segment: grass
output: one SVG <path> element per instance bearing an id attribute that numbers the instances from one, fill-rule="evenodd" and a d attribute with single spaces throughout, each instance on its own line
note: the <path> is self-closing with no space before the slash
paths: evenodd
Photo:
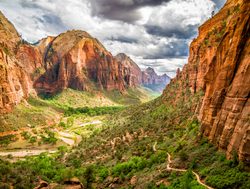
<path id="1" fill-rule="evenodd" d="M 0 132 L 7 131 L 15 131 L 21 128 L 30 126 L 32 127 L 36 126 L 37 127 L 47 125 L 52 125 L 58 122 L 62 116 L 64 112 L 76 111 L 81 111 L 84 109 L 81 107 L 93 108 L 92 113 L 96 111 L 101 112 L 101 109 L 94 107 L 104 107 L 103 111 L 107 110 L 110 111 L 108 107 L 115 107 L 122 106 L 125 104 L 135 104 L 143 102 L 148 100 L 153 97 L 149 97 L 149 92 L 144 90 L 138 89 L 129 89 L 127 94 L 122 94 L 117 91 L 105 91 L 105 95 L 102 95 L 100 92 L 96 93 L 78 91 L 70 89 L 67 89 L 62 92 L 52 97 L 47 98 L 31 97 L 28 99 L 28 103 L 21 103 L 14 109 L 12 113 L 0 116 Z"/>
<path id="2" fill-rule="evenodd" d="M 143 188 L 195 188 L 200 189 L 205 188 L 198 184 L 191 171 L 193 170 L 200 174 L 205 182 L 212 187 L 220 189 L 249 188 L 250 184 L 250 175 L 245 164 L 237 160 L 237 155 L 231 160 L 226 160 L 224 153 L 220 152 L 205 138 L 199 134 L 200 125 L 192 112 L 199 103 L 199 99 L 203 96 L 202 91 L 192 95 L 189 90 L 182 94 L 177 94 L 178 101 L 173 105 L 172 100 L 177 86 L 182 83 L 170 86 L 167 94 L 152 101 L 139 105 L 130 106 L 126 108 L 122 107 L 80 107 L 74 101 L 74 94 L 64 104 L 60 103 L 67 97 L 62 95 L 47 99 L 41 99 L 33 98 L 29 100 L 30 106 L 38 112 L 45 110 L 64 113 L 67 117 L 63 118 L 59 123 L 60 127 L 82 135 L 82 141 L 70 151 L 64 147 L 59 147 L 58 153 L 50 155 L 42 154 L 36 157 L 30 157 L 12 164 L 0 159 L 0 181 L 6 185 L 12 184 L 17 188 L 33 188 L 38 185 L 38 178 L 51 182 L 63 183 L 65 179 L 76 177 L 83 183 L 86 188 L 108 188 L 111 184 L 115 184 L 117 188 L 133 188 L 130 182 L 131 178 L 137 177 L 136 186 Z M 167 161 L 167 153 L 171 153 L 173 162 L 171 166 L 190 170 L 184 173 L 166 171 Z M 41 137 L 43 142 L 47 144 L 55 144 L 56 136 L 49 130 L 45 130 Z M 82 122 L 98 120 L 102 119 L 102 125 L 86 125 L 82 127 L 76 127 Z M 36 139 L 29 133 L 23 133 L 23 137 L 31 143 L 36 143 Z M 113 97 L 119 102 L 119 94 L 112 93 Z M 136 98 L 129 99 L 135 103 Z M 134 91 L 127 92 L 132 96 Z M 35 129 L 33 132 L 40 133 Z"/>
<path id="3" fill-rule="evenodd" d="M 24 161 L 10 164 L 4 162 L 0 163 L 2 177 L 0 176 L 5 183 L 15 183 L 15 187 L 25 186 L 27 188 L 31 188 L 37 185 L 38 177 L 49 182 L 56 182 L 61 183 L 65 178 L 78 177 L 85 186 L 89 188 L 95 186 L 96 188 L 107 187 L 114 181 L 111 180 L 118 180 L 117 187 L 124 188 L 131 187 L 130 180 L 133 176 L 137 177 L 137 186 L 144 188 L 195 188 L 200 189 L 205 188 L 198 184 L 194 177 L 189 171 L 185 173 L 170 172 L 166 171 L 166 163 L 167 151 L 173 156 L 174 161 L 172 166 L 194 170 L 200 174 L 207 184 L 215 188 L 247 188 L 250 183 L 249 174 L 246 170 L 245 166 L 237 161 L 237 157 L 233 160 L 226 160 L 224 154 L 220 152 L 211 144 L 206 139 L 199 136 L 199 124 L 197 120 L 191 119 L 192 115 L 190 104 L 198 103 L 195 98 L 190 99 L 190 103 L 179 103 L 174 107 L 169 104 L 162 104 L 162 99 L 159 98 L 151 102 L 119 111 L 110 115 L 105 115 L 103 127 L 98 128 L 99 132 L 93 132 L 97 129 L 93 126 L 86 126 L 85 130 L 91 130 L 92 134 L 87 137 L 83 136 L 82 142 L 64 157 L 65 149 L 58 150 L 58 153 L 50 156 L 43 154 L 37 157 L 28 158 Z M 16 172 L 22 172 L 22 174 L 12 177 Z M 152 149 L 157 141 L 156 152 Z M 112 148 L 111 141 L 116 142 Z M 27 186 L 23 183 L 31 183 Z M 21 182 L 16 182 L 18 178 Z M 164 181 L 160 185 L 159 181 Z"/>

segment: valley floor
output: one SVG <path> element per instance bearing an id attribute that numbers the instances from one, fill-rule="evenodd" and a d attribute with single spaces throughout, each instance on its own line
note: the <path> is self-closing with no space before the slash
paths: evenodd
<path id="1" fill-rule="evenodd" d="M 236 155 L 232 160 L 227 160 L 224 153 L 219 151 L 203 137 L 199 133 L 199 124 L 191 110 L 191 104 L 197 103 L 198 96 L 190 99 L 190 103 L 180 103 L 175 106 L 162 101 L 160 97 L 152 101 L 143 104 L 126 107 L 121 106 L 117 103 L 104 103 L 98 108 L 91 97 L 85 99 L 92 100 L 92 105 L 88 107 L 82 102 L 75 103 L 74 99 L 81 99 L 83 94 L 67 91 L 67 101 L 63 95 L 50 99 L 44 100 L 37 98 L 29 99 L 29 105 L 21 105 L 18 110 L 20 123 L 27 126 L 21 129 L 16 125 L 16 131 L 2 132 L 0 138 L 0 188 L 33 188 L 43 181 L 48 186 L 56 188 L 65 188 L 69 183 L 82 184 L 86 188 L 146 188 L 150 189 L 159 188 L 163 189 L 186 188 L 198 189 L 207 188 L 229 189 L 240 188 L 245 189 L 250 188 L 250 177 L 249 168 L 238 160 Z M 4 121 L 14 124 L 16 120 L 9 116 Z M 50 121 L 44 120 L 46 116 Z"/>

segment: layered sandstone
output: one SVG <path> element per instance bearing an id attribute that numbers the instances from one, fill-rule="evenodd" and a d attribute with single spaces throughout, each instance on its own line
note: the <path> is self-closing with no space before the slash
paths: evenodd
<path id="1" fill-rule="evenodd" d="M 8 112 L 17 104 L 24 98 L 28 96 L 32 89 L 32 85 L 30 80 L 24 68 L 26 66 L 19 63 L 15 56 L 15 52 L 18 47 L 22 42 L 20 37 L 14 27 L 4 16 L 0 11 L 0 114 Z"/>
<path id="2" fill-rule="evenodd" d="M 92 37 L 88 33 L 78 30 L 72 30 L 62 34 L 50 40 L 46 39 L 42 40 L 38 45 L 38 48 L 44 49 L 43 57 L 45 73 L 40 76 L 35 82 L 35 87 L 39 93 L 54 93 L 62 90 L 66 88 L 71 88 L 79 90 L 89 90 L 95 87 L 102 89 L 110 90 L 117 89 L 121 91 L 125 90 L 125 86 L 122 77 L 119 72 L 120 66 L 113 57 L 111 53 L 106 50 L 98 40 Z M 47 46 L 43 44 L 47 41 Z"/>
<path id="3" fill-rule="evenodd" d="M 201 101 L 201 106 L 196 109 L 202 125 L 201 131 L 206 136 L 221 149 L 225 149 L 229 158 L 234 152 L 238 153 L 240 159 L 244 161 L 250 162 L 250 102 L 249 98 L 250 94 L 250 42 L 249 38 L 250 30 L 250 2 L 245 0 L 228 0 L 220 12 L 210 19 L 199 28 L 199 36 L 191 43 L 188 64 L 185 65 L 182 71 L 177 74 L 176 78 L 172 80 L 170 85 L 164 92 L 163 99 L 168 96 L 171 86 L 177 86 L 173 102 L 174 104 L 185 91 L 190 91 L 192 95 L 203 91 L 204 95 Z"/>
<path id="4" fill-rule="evenodd" d="M 134 87 L 138 86 L 142 84 L 142 72 L 138 65 L 129 57 L 125 54 L 123 53 L 119 53 L 119 54 L 115 56 L 115 58 L 120 65 L 121 71 L 120 69 L 121 75 L 122 75 L 126 85 L 128 86 L 132 86 Z"/>
<path id="5" fill-rule="evenodd" d="M 125 54 L 121 53 L 116 56 L 115 57 L 117 61 L 121 64 L 121 74 L 123 77 L 126 86 L 131 86 L 135 87 L 141 85 L 151 89 L 154 91 L 162 92 L 163 90 L 170 81 L 170 77 L 166 74 L 160 75 L 157 74 L 153 68 L 149 67 L 144 71 L 142 71 L 136 63 L 129 57 Z"/>
<path id="6" fill-rule="evenodd" d="M 76 30 L 68 31 L 55 37 L 50 36 L 40 40 L 37 44 L 32 45 L 22 39 L 12 24 L 0 12 L 0 103 L 0 114 L 9 112 L 17 104 L 22 100 L 28 98 L 31 93 L 38 94 L 52 95 L 65 89 L 70 88 L 78 90 L 118 90 L 123 93 L 128 87 L 138 87 L 141 83 L 141 70 L 130 58 L 123 54 L 113 57 L 98 40 L 94 38 L 84 31 Z"/>

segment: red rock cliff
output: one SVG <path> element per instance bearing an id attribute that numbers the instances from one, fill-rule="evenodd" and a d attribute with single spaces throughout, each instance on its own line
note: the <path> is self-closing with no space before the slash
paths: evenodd
<path id="1" fill-rule="evenodd" d="M 140 84 L 141 78 L 137 80 L 136 76 L 139 68 L 134 62 L 130 64 L 122 63 L 111 55 L 98 40 L 92 37 L 87 32 L 76 30 L 69 31 L 61 34 L 56 37 L 48 37 L 43 39 L 36 45 L 32 45 L 24 41 L 19 35 L 14 27 L 4 16 L 0 11 L 0 114 L 9 112 L 17 104 L 23 99 L 27 98 L 31 92 L 49 94 L 53 94 L 67 88 L 71 88 L 79 90 L 96 90 L 100 89 L 111 90 L 118 90 L 122 92 L 129 87 L 135 87 Z M 133 67 L 133 71 L 129 70 Z"/>
<path id="2" fill-rule="evenodd" d="M 226 151 L 229 158 L 234 152 L 238 153 L 240 159 L 244 161 L 250 162 L 250 102 L 249 98 L 250 94 L 250 42 L 249 38 L 250 30 L 250 1 L 244 0 L 228 0 L 220 12 L 203 24 L 199 29 L 199 36 L 191 42 L 188 64 L 185 65 L 181 73 L 177 74 L 176 78 L 172 80 L 170 85 L 164 92 L 163 99 L 167 96 L 170 91 L 171 86 L 177 86 L 176 92 L 176 96 L 171 99 L 174 103 L 187 88 L 193 94 L 203 91 L 204 95 L 201 101 L 201 106 L 196 109 L 202 125 L 201 129 L 202 133 L 221 149 Z"/>
<path id="3" fill-rule="evenodd" d="M 125 54 L 123 53 L 119 53 L 119 54 L 115 56 L 115 59 L 120 63 L 121 71 L 120 69 L 121 75 L 122 75 L 125 82 L 126 86 L 130 86 L 134 87 L 138 86 L 142 84 L 142 72 L 138 65 L 129 57 Z"/>
<path id="4" fill-rule="evenodd" d="M 14 27 L 4 16 L 0 11 L 0 114 L 8 112 L 12 110 L 13 106 L 19 103 L 22 99 L 27 97 L 32 90 L 32 83 L 25 70 L 25 66 L 21 64 L 16 58 L 15 54 L 16 50 L 22 42 L 20 37 Z"/>
<path id="5" fill-rule="evenodd" d="M 120 66 L 114 58 L 111 53 L 106 50 L 98 40 L 92 37 L 88 33 L 78 30 L 73 30 L 62 34 L 50 40 L 46 39 L 42 40 L 38 46 L 43 54 L 44 72 L 35 82 L 35 87 L 38 92 L 49 93 L 57 92 L 66 88 L 71 88 L 81 90 L 89 90 L 95 88 L 110 90 L 117 89 L 121 91 L 126 90 L 122 76 L 119 74 Z"/>

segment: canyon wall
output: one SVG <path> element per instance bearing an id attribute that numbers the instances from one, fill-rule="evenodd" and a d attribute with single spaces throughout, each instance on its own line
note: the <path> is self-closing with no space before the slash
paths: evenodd
<path id="1" fill-rule="evenodd" d="M 126 89 L 122 75 L 120 75 L 120 66 L 116 61 L 110 52 L 107 51 L 98 40 L 92 37 L 86 32 L 78 30 L 73 30 L 61 34 L 54 38 L 44 39 L 38 44 L 38 48 L 43 52 L 44 64 L 44 72 L 35 82 L 35 87 L 39 93 L 45 93 L 52 94 L 67 88 L 70 88 L 80 90 L 90 90 L 95 88 L 100 89 L 112 90 L 115 89 L 122 91 Z"/>
<path id="2" fill-rule="evenodd" d="M 122 72 L 121 74 L 124 78 L 125 84 L 131 86 L 137 86 L 141 85 L 148 88 L 152 89 L 154 91 L 158 92 L 162 92 L 163 90 L 170 81 L 170 77 L 166 74 L 160 75 L 157 74 L 153 68 L 149 67 L 145 70 L 143 72 L 136 63 L 129 57 L 125 54 L 121 53 L 116 56 L 115 55 L 116 60 L 120 63 L 122 68 L 124 68 L 120 71 Z"/>
<path id="3" fill-rule="evenodd" d="M 22 40 L 12 24 L 7 20 L 0 11 L 0 114 L 8 112 L 12 110 L 12 107 L 19 103 L 23 98 L 27 98 L 29 94 L 32 90 L 32 83 L 25 70 L 25 65 L 20 64 L 20 62 L 16 59 L 15 52 L 18 47 L 22 42 Z"/>
<path id="4" fill-rule="evenodd" d="M 175 94 L 171 100 L 174 104 L 185 91 L 189 91 L 191 95 L 199 93 L 205 94 L 201 99 L 199 107 L 194 107 L 201 123 L 201 132 L 220 148 L 226 151 L 229 158 L 237 151 L 240 160 L 250 162 L 250 102 L 249 98 L 250 94 L 250 42 L 249 38 L 250 30 L 250 2 L 245 0 L 228 0 L 224 7 L 217 14 L 202 25 L 199 29 L 199 36 L 191 42 L 190 51 L 190 55 L 188 61 L 181 72 L 178 70 L 176 78 L 172 80 L 170 86 L 165 89 L 163 97 L 166 100 L 169 95 L 171 86 L 176 86 Z"/>

